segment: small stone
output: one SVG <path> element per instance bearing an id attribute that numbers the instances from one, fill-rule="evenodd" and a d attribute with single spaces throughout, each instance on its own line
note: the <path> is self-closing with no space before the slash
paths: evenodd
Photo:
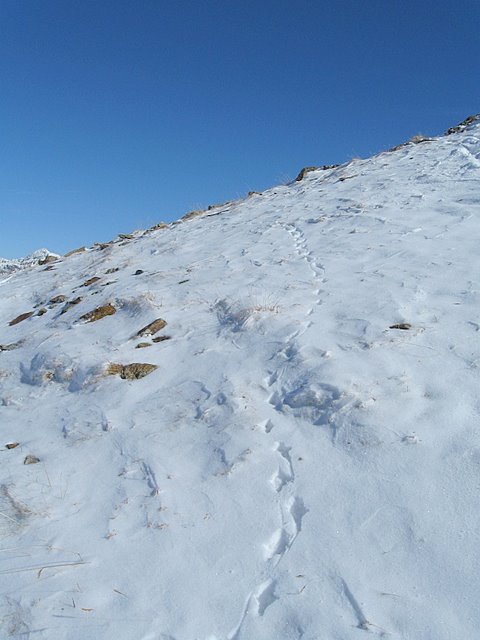
<path id="1" fill-rule="evenodd" d="M 144 271 L 140 269 L 138 269 L 133 275 L 135 276 L 140 275 L 144 273 Z"/>
<path id="2" fill-rule="evenodd" d="M 80 319 L 87 323 L 95 322 L 101 319 L 106 316 L 116 314 L 116 308 L 109 303 L 99 307 L 90 312 L 87 313 L 81 316 Z"/>
<path id="3" fill-rule="evenodd" d="M 409 330 L 411 328 L 411 324 L 407 323 L 396 323 L 398 324 L 394 324 L 389 327 L 391 329 L 405 330 Z"/>
<path id="4" fill-rule="evenodd" d="M 82 297 L 78 297 L 70 301 L 68 301 L 62 309 L 60 314 L 64 314 L 67 311 L 73 306 L 74 306 L 78 304 L 82 301 Z"/>
<path id="5" fill-rule="evenodd" d="M 13 343 L 6 345 L 1 345 L 0 343 L 0 352 L 5 351 L 10 351 L 15 349 L 21 346 L 22 342 L 23 341 L 18 341 L 20 342 Z"/>
<path id="6" fill-rule="evenodd" d="M 6 449 L 10 450 L 15 448 L 19 446 L 20 443 L 16 442 L 11 442 L 13 443 L 8 443 L 5 445 Z"/>
<path id="7" fill-rule="evenodd" d="M 152 346 L 152 344 L 147 342 L 141 342 L 137 344 L 135 348 L 138 349 L 142 348 L 146 348 Z"/>
<path id="8" fill-rule="evenodd" d="M 16 317 L 16 318 L 9 322 L 9 326 L 12 326 L 17 324 L 29 318 L 33 315 L 33 311 L 31 312 L 24 313 Z"/>
<path id="9" fill-rule="evenodd" d="M 171 336 L 167 335 L 161 335 L 163 336 L 159 336 L 152 339 L 152 342 L 157 343 L 172 339 L 171 338 Z"/>
<path id="10" fill-rule="evenodd" d="M 134 363 L 127 365 L 125 365 L 110 363 L 107 369 L 107 375 L 119 375 L 122 379 L 129 380 L 134 380 L 143 378 L 158 368 L 157 365 L 146 363 Z"/>
<path id="11" fill-rule="evenodd" d="M 120 270 L 119 269 L 118 267 L 112 267 L 114 268 L 110 268 L 105 271 L 105 274 L 112 274 Z"/>
<path id="12" fill-rule="evenodd" d="M 26 465 L 35 464 L 40 462 L 40 460 L 38 457 L 31 455 L 27 455 L 24 460 L 24 465 Z"/>
<path id="13" fill-rule="evenodd" d="M 138 337 L 154 335 L 168 324 L 163 318 L 158 318 L 144 327 L 138 331 L 137 335 Z"/>
<path id="14" fill-rule="evenodd" d="M 91 285 L 100 280 L 100 277 L 96 277 L 96 276 L 86 280 L 81 286 L 86 287 Z"/>
<path id="15" fill-rule="evenodd" d="M 41 316 L 47 313 L 47 309 L 44 307 L 43 307 L 39 309 L 37 313 L 37 316 Z"/>

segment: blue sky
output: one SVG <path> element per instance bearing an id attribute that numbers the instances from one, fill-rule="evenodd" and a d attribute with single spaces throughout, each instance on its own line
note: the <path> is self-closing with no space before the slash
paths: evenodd
<path id="1" fill-rule="evenodd" d="M 480 108 L 478 61 L 480 57 L 480 5 L 479 1 L 406 0 L 254 0 L 0 0 L 0 257 L 16 257 L 44 246 L 59 252 L 113 238 L 115 234 L 178 218 L 189 210 L 240 196 L 294 178 L 301 166 L 342 162 L 354 156 L 365 157 L 419 133 L 438 134 Z"/>

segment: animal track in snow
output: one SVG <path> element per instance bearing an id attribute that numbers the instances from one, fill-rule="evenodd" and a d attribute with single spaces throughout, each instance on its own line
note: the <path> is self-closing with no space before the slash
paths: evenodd
<path id="1" fill-rule="evenodd" d="M 280 456 L 280 461 L 278 469 L 271 479 L 271 482 L 277 492 L 281 491 L 285 485 L 294 480 L 294 473 L 290 455 L 291 447 L 287 447 L 284 443 L 281 442 L 276 444 L 276 449 Z"/>
<path id="2" fill-rule="evenodd" d="M 275 593 L 276 584 L 275 580 L 270 579 L 259 585 L 253 594 L 253 598 L 256 608 L 255 612 L 259 617 L 263 616 L 267 608 L 279 598 Z"/>
<path id="3" fill-rule="evenodd" d="M 300 497 L 294 496 L 289 499 L 282 508 L 282 515 L 283 525 L 273 533 L 268 542 L 264 544 L 264 556 L 267 561 L 275 560 L 274 565 L 278 564 L 284 555 L 288 552 L 301 530 L 303 518 L 308 511 Z"/>

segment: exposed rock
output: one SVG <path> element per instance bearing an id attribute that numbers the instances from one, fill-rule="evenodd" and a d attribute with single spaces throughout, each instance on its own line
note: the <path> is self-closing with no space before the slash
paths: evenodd
<path id="1" fill-rule="evenodd" d="M 81 286 L 86 287 L 97 282 L 102 278 L 95 276 L 91 278 L 86 280 Z"/>
<path id="2" fill-rule="evenodd" d="M 152 346 L 152 344 L 148 342 L 141 342 L 137 344 L 135 348 L 138 349 L 142 348 L 146 348 Z"/>
<path id="3" fill-rule="evenodd" d="M 70 251 L 65 254 L 64 253 L 64 257 L 69 257 L 72 255 L 84 252 L 86 251 L 86 247 L 84 246 L 83 246 L 76 249 Z"/>
<path id="4" fill-rule="evenodd" d="M 140 269 L 137 269 L 135 273 L 133 275 L 135 276 L 140 275 L 144 273 L 144 271 Z"/>
<path id="5" fill-rule="evenodd" d="M 61 311 L 61 314 L 63 314 L 67 311 L 73 306 L 74 306 L 78 304 L 82 301 L 82 297 L 79 297 L 67 302 L 64 306 Z"/>
<path id="6" fill-rule="evenodd" d="M 105 271 L 105 274 L 111 274 L 116 272 L 120 270 L 119 269 L 118 267 L 112 267 L 114 268 L 110 268 Z"/>
<path id="7" fill-rule="evenodd" d="M 163 318 L 158 318 L 144 327 L 139 331 L 135 334 L 140 337 L 141 336 L 149 336 L 154 335 L 168 324 Z"/>
<path id="8" fill-rule="evenodd" d="M 17 324 L 29 318 L 33 315 L 34 311 L 30 312 L 24 313 L 16 317 L 16 318 L 9 322 L 9 325 L 12 326 Z"/>
<path id="9" fill-rule="evenodd" d="M 23 463 L 25 465 L 35 464 L 40 462 L 40 459 L 37 457 L 29 454 L 29 455 L 26 456 Z"/>
<path id="10" fill-rule="evenodd" d="M 192 210 L 184 215 L 180 220 L 185 221 L 201 215 L 205 213 L 205 210 Z"/>
<path id="11" fill-rule="evenodd" d="M 182 284 L 189 282 L 189 279 L 184 279 L 178 282 L 179 285 Z"/>
<path id="12" fill-rule="evenodd" d="M 107 248 L 113 244 L 113 243 L 111 240 L 110 242 L 104 243 L 96 243 L 92 246 L 98 250 L 103 250 Z"/>
<path id="13" fill-rule="evenodd" d="M 300 181 L 304 179 L 307 174 L 313 171 L 315 171 L 319 169 L 319 167 L 315 166 L 309 166 L 301 169 L 295 180 L 296 181 Z"/>
<path id="14" fill-rule="evenodd" d="M 134 236 L 131 234 L 125 234 L 121 233 L 117 236 L 121 239 L 124 240 L 130 240 L 134 239 Z"/>
<path id="15" fill-rule="evenodd" d="M 392 325 L 388 328 L 392 329 L 407 330 L 408 330 L 411 328 L 411 324 L 407 323 L 397 323 Z"/>
<path id="16" fill-rule="evenodd" d="M 10 450 L 15 448 L 19 446 L 20 443 L 16 442 L 10 442 L 12 443 L 8 443 L 5 445 L 6 449 Z"/>
<path id="17" fill-rule="evenodd" d="M 116 314 L 116 308 L 111 304 L 109 303 L 99 307 L 90 312 L 87 313 L 81 316 L 80 319 L 87 323 L 95 322 L 106 316 Z"/>
<path id="18" fill-rule="evenodd" d="M 0 352 L 5 351 L 10 351 L 15 349 L 21 346 L 22 342 L 23 341 L 18 341 L 18 342 L 5 345 L 0 344 Z"/>
<path id="19" fill-rule="evenodd" d="M 463 131 L 470 125 L 480 120 L 480 114 L 478 114 L 469 116 L 463 121 L 457 125 L 448 129 L 445 133 L 445 135 L 451 135 L 451 134 Z"/>
<path id="20" fill-rule="evenodd" d="M 41 316 L 47 313 L 47 309 L 44 307 L 43 307 L 39 309 L 36 315 L 39 316 Z"/>
<path id="21" fill-rule="evenodd" d="M 157 365 L 146 363 L 134 363 L 127 365 L 125 365 L 110 363 L 107 369 L 107 375 L 118 375 L 123 379 L 130 380 L 134 380 L 142 378 L 148 375 L 156 369 L 158 368 Z"/>
<path id="22" fill-rule="evenodd" d="M 56 295 L 58 296 L 54 296 L 49 302 L 50 305 L 53 305 L 61 303 L 65 301 L 66 300 L 66 296 L 64 295 Z"/>
<path id="23" fill-rule="evenodd" d="M 171 336 L 167 335 L 163 335 L 152 339 L 152 342 L 157 343 L 172 339 L 171 338 Z"/>
<path id="24" fill-rule="evenodd" d="M 53 255 L 47 255 L 46 257 L 39 260 L 38 263 L 41 266 L 49 264 L 57 261 L 57 257 Z"/>
<path id="25" fill-rule="evenodd" d="M 149 228 L 147 231 L 154 231 L 156 230 L 168 228 L 169 225 L 163 222 L 159 222 L 159 223 Z"/>
<path id="26" fill-rule="evenodd" d="M 248 194 L 249 197 L 251 197 L 255 195 L 262 195 L 261 192 L 255 191 L 249 191 Z"/>

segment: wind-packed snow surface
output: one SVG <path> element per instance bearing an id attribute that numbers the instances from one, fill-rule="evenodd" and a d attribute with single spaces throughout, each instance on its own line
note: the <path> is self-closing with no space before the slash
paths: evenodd
<path id="1" fill-rule="evenodd" d="M 414 640 L 473 640 L 479 637 L 480 426 L 479 417 L 480 125 L 475 122 L 461 132 L 308 175 L 302 180 L 172 225 L 5 277 L 0 284 L 0 415 L 1 443 L 0 534 L 0 638 L 59 640 L 358 640 L 368 636 Z M 123 379 L 120 365 L 145 362 L 159 367 L 141 379 Z M 142 328 L 161 317 L 168 324 L 154 335 L 137 335 Z M 109 315 L 90 323 L 82 316 L 109 303 Z M 32 310 L 35 314 L 10 326 L 11 321 Z"/>

